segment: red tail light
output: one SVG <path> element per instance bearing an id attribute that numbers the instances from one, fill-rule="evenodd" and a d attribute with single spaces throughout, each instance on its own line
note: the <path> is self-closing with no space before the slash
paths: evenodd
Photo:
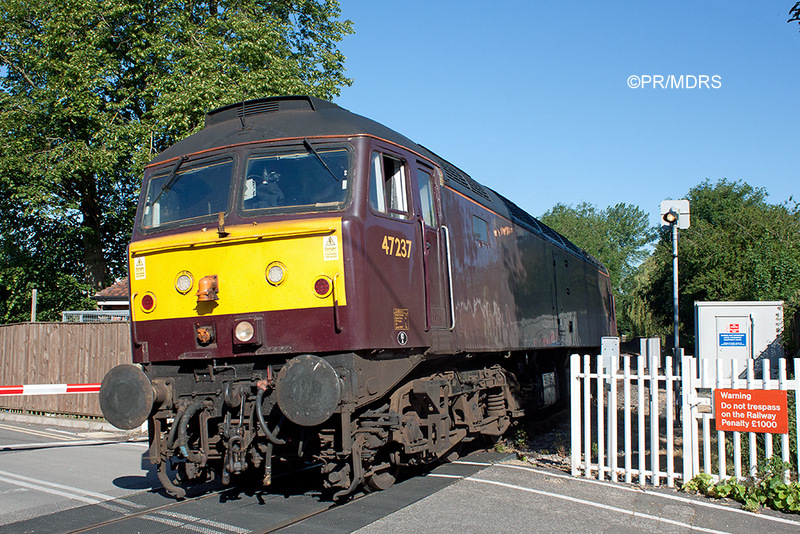
<path id="1" fill-rule="evenodd" d="M 332 289 L 331 281 L 327 276 L 322 276 L 317 278 L 314 284 L 314 291 L 317 296 L 321 298 L 327 297 L 331 293 Z"/>
<path id="2" fill-rule="evenodd" d="M 155 295 L 149 292 L 143 295 L 140 302 L 142 309 L 147 313 L 151 312 L 155 308 L 156 304 Z"/>

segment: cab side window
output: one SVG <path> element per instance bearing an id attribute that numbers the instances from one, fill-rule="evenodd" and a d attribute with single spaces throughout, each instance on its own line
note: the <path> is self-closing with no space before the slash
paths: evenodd
<path id="1" fill-rule="evenodd" d="M 407 176 L 405 164 L 400 160 L 379 152 L 372 152 L 370 168 L 370 204 L 375 211 L 398 219 L 408 219 L 409 215 L 407 191 Z"/>
<path id="2" fill-rule="evenodd" d="M 433 228 L 437 227 L 437 220 L 435 202 L 432 179 L 431 174 L 419 168 L 418 175 L 418 185 L 419 185 L 422 214 L 425 224 L 429 227 Z"/>

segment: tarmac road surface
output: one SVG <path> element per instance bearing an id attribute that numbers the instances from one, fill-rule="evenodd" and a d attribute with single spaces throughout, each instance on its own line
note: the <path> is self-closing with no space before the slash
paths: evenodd
<path id="1" fill-rule="evenodd" d="M 408 533 L 523 532 L 711 532 L 754 533 L 800 532 L 800 517 L 767 510 L 757 514 L 743 511 L 738 503 L 714 501 L 665 488 L 646 489 L 637 486 L 575 478 L 563 472 L 535 467 L 494 452 L 480 452 L 400 482 L 386 491 L 364 495 L 347 504 L 332 508 L 313 491 L 286 494 L 265 492 L 224 493 L 175 509 L 176 501 L 164 493 L 149 463 L 142 459 L 147 442 L 130 440 L 131 434 L 62 427 L 52 420 L 37 425 L 0 419 L 0 532 L 70 532 L 109 519 L 121 521 L 96 532 L 201 532 L 209 534 L 269 532 L 382 534 L 388 532 Z"/>
<path id="2" fill-rule="evenodd" d="M 468 476 L 428 497 L 358 530 L 358 534 L 376 534 L 384 532 L 424 532 L 429 533 L 476 532 L 656 532 L 660 533 L 705 532 L 757 533 L 800 532 L 800 516 L 783 514 L 769 510 L 756 515 L 742 510 L 738 503 L 714 501 L 681 493 L 673 489 L 645 489 L 637 486 L 576 478 L 561 472 L 542 469 L 517 461 L 488 465 L 476 475 Z M 430 477 L 447 476 L 433 472 Z"/>

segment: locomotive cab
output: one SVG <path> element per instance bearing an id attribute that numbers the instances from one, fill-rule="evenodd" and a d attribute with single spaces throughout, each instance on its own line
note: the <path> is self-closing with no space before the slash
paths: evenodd
<path id="1" fill-rule="evenodd" d="M 220 461 L 223 479 L 259 462 L 240 452 L 236 460 L 225 459 L 264 435 L 264 445 L 286 445 L 270 426 L 318 427 L 346 405 L 357 406 L 384 395 L 419 359 L 409 357 L 430 347 L 432 330 L 448 334 L 443 279 L 445 255 L 437 223 L 441 215 L 433 169 L 393 146 L 370 138 L 318 139 L 306 137 L 220 148 L 156 162 L 146 171 L 133 239 L 130 248 L 134 361 L 144 369 L 123 365 L 109 373 L 100 398 L 107 419 L 121 428 L 134 428 L 151 416 L 152 459 L 161 466 L 175 459 L 181 467 L 194 466 L 182 477 L 195 480 Z M 373 364 L 353 354 L 380 355 L 389 364 Z M 207 382 L 204 401 L 197 403 L 197 382 Z M 183 490 L 161 475 L 166 487 L 180 496 Z M 242 437 L 234 425 L 242 427 L 248 416 L 251 429 Z M 339 485 L 349 490 L 352 482 L 345 477 Z M 388 379 L 380 369 L 391 367 Z M 359 374 L 369 377 L 358 383 Z"/>

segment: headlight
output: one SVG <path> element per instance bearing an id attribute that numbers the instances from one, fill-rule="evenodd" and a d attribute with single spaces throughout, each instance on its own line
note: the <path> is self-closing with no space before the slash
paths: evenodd
<path id="1" fill-rule="evenodd" d="M 243 321 L 238 323 L 235 329 L 235 336 L 240 342 L 245 343 L 250 341 L 253 339 L 255 332 L 253 325 L 247 321 Z"/>

